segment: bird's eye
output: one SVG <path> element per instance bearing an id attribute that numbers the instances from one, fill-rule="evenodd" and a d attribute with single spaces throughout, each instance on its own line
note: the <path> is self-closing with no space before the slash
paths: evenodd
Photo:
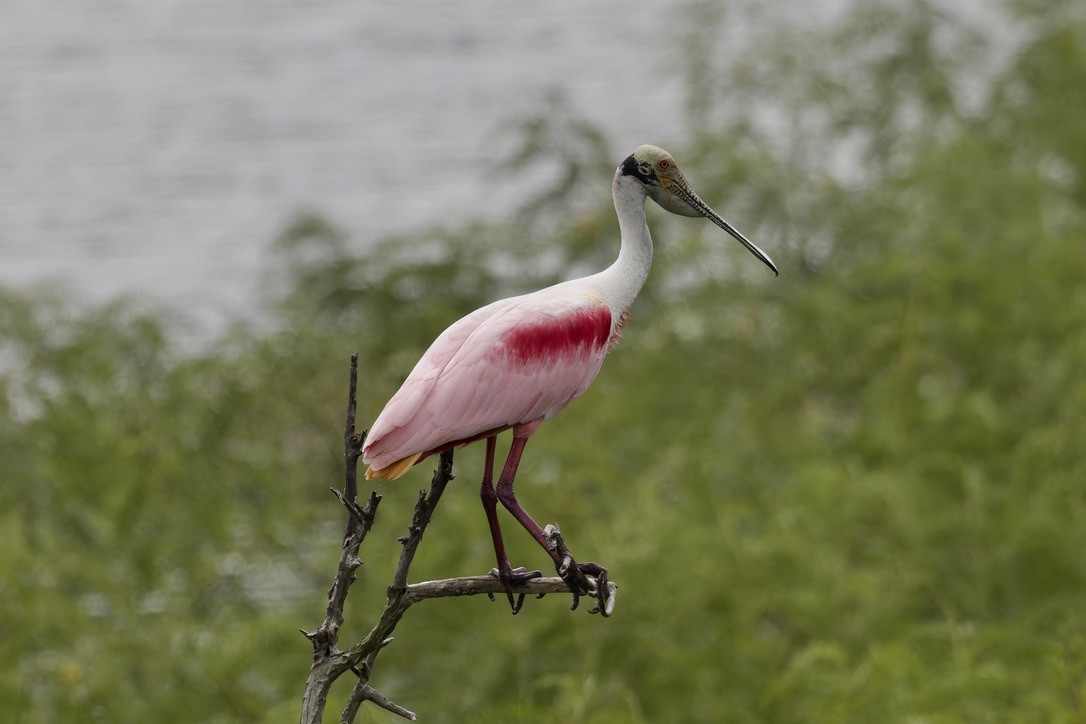
<path id="1" fill-rule="evenodd" d="M 657 162 L 657 168 L 662 171 L 668 170 L 673 164 L 667 159 L 662 159 Z"/>

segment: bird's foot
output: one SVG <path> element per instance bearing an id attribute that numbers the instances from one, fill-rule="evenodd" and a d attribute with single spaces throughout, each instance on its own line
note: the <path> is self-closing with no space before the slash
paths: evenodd
<path id="1" fill-rule="evenodd" d="M 598 604 L 589 613 L 598 613 L 607 618 L 613 613 L 618 585 L 609 581 L 607 569 L 593 562 L 577 563 L 573 558 L 557 526 L 550 523 L 543 531 L 557 560 L 556 571 L 571 591 L 573 598 L 571 610 L 576 610 L 581 596 L 594 597 Z"/>
<path id="2" fill-rule="evenodd" d="M 521 584 L 531 580 L 542 577 L 542 572 L 537 570 L 529 571 L 524 567 L 512 568 L 504 566 L 505 570 L 494 568 L 490 570 L 488 575 L 498 578 L 503 584 L 514 616 L 520 611 L 526 596 L 524 593 L 516 594 L 516 599 L 511 589 L 513 585 Z M 490 599 L 494 600 L 493 594 L 489 594 Z"/>

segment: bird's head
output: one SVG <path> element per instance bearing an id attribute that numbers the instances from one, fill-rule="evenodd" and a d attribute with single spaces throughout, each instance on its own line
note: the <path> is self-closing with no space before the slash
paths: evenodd
<path id="1" fill-rule="evenodd" d="M 779 273 L 771 258 L 715 212 L 693 191 L 671 155 L 663 149 L 649 145 L 643 145 L 636 149 L 619 167 L 617 174 L 633 178 L 644 186 L 649 197 L 666 210 L 675 214 L 690 217 L 706 217 L 741 243 L 775 273 Z"/>

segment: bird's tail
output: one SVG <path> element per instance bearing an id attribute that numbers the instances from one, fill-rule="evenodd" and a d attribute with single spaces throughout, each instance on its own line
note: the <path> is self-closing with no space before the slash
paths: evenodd
<path id="1" fill-rule="evenodd" d="M 365 479 L 370 480 L 374 479 L 381 480 L 394 480 L 403 476 L 418 460 L 421 456 L 421 453 L 417 453 L 379 469 L 375 469 L 371 466 L 368 467 L 365 474 Z"/>

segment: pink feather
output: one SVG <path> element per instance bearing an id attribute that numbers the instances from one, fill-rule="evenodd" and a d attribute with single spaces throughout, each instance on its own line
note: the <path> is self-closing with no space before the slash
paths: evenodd
<path id="1" fill-rule="evenodd" d="M 578 293 L 564 293 L 554 288 L 537 293 L 498 301 L 472 313 L 453 324 L 435 340 L 378 417 L 368 434 L 363 461 L 376 471 L 416 454 L 428 454 L 515 426 L 548 419 L 582 394 L 598 374 L 615 331 L 609 306 Z"/>

